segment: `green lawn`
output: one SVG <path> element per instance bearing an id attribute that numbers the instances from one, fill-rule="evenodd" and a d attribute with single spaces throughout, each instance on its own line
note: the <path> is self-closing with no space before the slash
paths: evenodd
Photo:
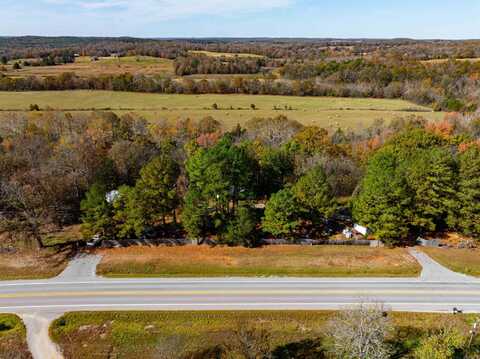
<path id="1" fill-rule="evenodd" d="M 276 359 L 309 358 L 322 359 L 327 341 L 324 337 L 326 324 L 335 312 L 317 311 L 242 311 L 238 312 L 222 311 L 172 312 L 126 312 L 70 313 L 55 321 L 51 329 L 52 338 L 62 347 L 66 359 L 87 358 L 147 359 L 206 358 L 216 358 L 221 356 L 199 354 L 205 351 L 215 352 L 214 348 L 222 348 L 228 352 L 227 358 L 243 358 L 234 354 L 238 350 L 240 338 L 245 338 L 246 329 L 256 328 L 255 335 L 250 335 L 251 340 L 256 343 L 267 343 L 269 351 L 273 352 Z M 456 316 L 439 314 L 390 313 L 394 329 L 390 341 L 399 358 L 414 347 L 427 330 L 439 327 L 447 323 L 457 326 L 465 333 L 475 316 Z M 262 329 L 266 335 L 260 335 Z"/>
<path id="2" fill-rule="evenodd" d="M 354 246 L 272 246 L 253 249 L 237 247 L 233 248 L 227 247 L 186 246 L 182 247 L 134 247 L 100 251 L 103 258 L 97 270 L 100 275 L 111 277 L 246 277 L 406 277 L 417 277 L 421 269 L 416 260 L 402 248 L 391 249 Z"/>
<path id="3" fill-rule="evenodd" d="M 349 98 L 309 97 L 234 95 L 171 95 L 100 91 L 48 91 L 46 92 L 0 92 L 0 111 L 26 111 L 31 104 L 38 104 L 42 110 L 48 109 L 74 111 L 111 110 L 120 113 L 135 112 L 150 120 L 175 120 L 188 118 L 197 120 L 209 115 L 222 122 L 229 128 L 247 121 L 255 117 L 270 117 L 283 115 L 307 125 L 316 125 L 328 128 L 335 128 L 339 127 L 357 129 L 364 128 L 370 125 L 377 119 L 383 119 L 387 122 L 395 118 L 419 115 L 429 120 L 443 119 L 444 113 L 431 111 L 431 109 L 401 100 Z M 213 103 L 218 104 L 219 110 L 212 110 Z M 251 104 L 255 104 L 257 110 L 251 110 Z M 0 118 L 9 115 L 4 112 Z"/>
<path id="4" fill-rule="evenodd" d="M 26 332 L 25 327 L 22 321 L 18 316 L 9 314 L 0 314 L 0 358 L 28 359 L 32 358 L 26 342 Z"/>

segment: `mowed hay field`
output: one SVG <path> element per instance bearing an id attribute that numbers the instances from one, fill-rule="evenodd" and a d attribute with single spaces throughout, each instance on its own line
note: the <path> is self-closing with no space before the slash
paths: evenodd
<path id="1" fill-rule="evenodd" d="M 23 359 L 31 359 L 32 357 L 29 351 L 26 339 L 26 330 L 22 321 L 18 316 L 9 314 L 0 314 L 0 358 L 10 359 L 8 358 Z"/>
<path id="2" fill-rule="evenodd" d="M 189 118 L 196 121 L 209 115 L 224 123 L 226 128 L 230 128 L 256 117 L 271 117 L 283 115 L 307 125 L 316 125 L 327 128 L 344 128 L 361 129 L 369 126 L 377 119 L 383 119 L 387 122 L 395 118 L 416 115 L 422 116 L 429 120 L 443 119 L 444 114 L 403 100 L 315 97 L 264 96 L 246 95 L 171 95 L 102 91 L 46 91 L 44 92 L 0 92 L 0 118 L 7 116 L 9 111 L 27 111 L 31 104 L 38 104 L 42 110 L 47 109 L 65 111 L 73 111 L 111 110 L 121 114 L 133 111 L 151 121 L 160 120 L 177 120 Z M 213 110 L 213 104 L 217 104 L 219 110 Z M 251 109 L 253 103 L 257 110 Z"/>
<path id="3" fill-rule="evenodd" d="M 445 266 L 457 272 L 459 272 L 474 276 L 480 277 L 480 249 L 466 249 L 444 248 L 422 248 L 423 251 L 435 260 Z"/>
<path id="4" fill-rule="evenodd" d="M 111 358 L 126 359 L 145 359 L 206 358 L 239 358 L 244 356 L 235 355 L 248 334 L 252 333 L 249 343 L 263 344 L 273 354 L 273 358 L 325 358 L 325 335 L 328 322 L 336 313 L 321 311 L 217 311 L 171 312 L 128 312 L 68 313 L 54 322 L 51 328 L 52 337 L 62 350 L 66 359 L 88 358 L 107 359 Z M 406 357 L 402 354 L 411 351 L 428 332 L 448 325 L 467 333 L 475 319 L 474 315 L 428 314 L 424 313 L 389 313 L 393 329 L 388 339 L 395 351 L 394 358 Z M 214 355 L 220 347 L 228 352 L 228 356 Z"/>
<path id="5" fill-rule="evenodd" d="M 304 277 L 371 277 L 375 276 L 398 277 L 418 276 L 421 269 L 416 260 L 403 248 L 390 249 L 355 246 L 271 246 L 257 249 L 222 247 L 191 246 L 182 247 L 137 247 L 103 250 L 99 253 L 104 256 L 97 270 L 98 274 L 109 277 L 219 277 L 223 276 L 252 277 L 260 276 L 267 277 L 285 276 Z"/>
<path id="6" fill-rule="evenodd" d="M 83 77 L 88 77 L 106 75 L 117 75 L 127 73 L 149 75 L 174 75 L 173 60 L 144 56 L 131 56 L 129 57 L 100 57 L 97 61 L 93 61 L 90 57 L 80 57 L 76 59 L 75 63 L 55 66 L 23 66 L 18 70 L 13 70 L 13 63 L 7 66 L 7 71 L 5 74 L 12 77 L 20 77 L 37 76 L 41 77 L 56 76 L 67 72 L 74 73 L 78 76 Z"/>

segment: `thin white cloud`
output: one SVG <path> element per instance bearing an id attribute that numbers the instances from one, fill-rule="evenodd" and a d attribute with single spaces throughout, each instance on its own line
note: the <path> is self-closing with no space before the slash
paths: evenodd
<path id="1" fill-rule="evenodd" d="M 121 7 L 125 7 L 128 3 L 124 1 L 102 1 L 88 2 L 82 1 L 84 2 L 78 2 L 78 5 L 85 9 L 95 10 L 98 9 L 105 9 Z"/>
<path id="2" fill-rule="evenodd" d="M 106 10 L 116 10 L 116 14 L 126 18 L 132 19 L 132 17 L 140 16 L 144 19 L 156 20 L 169 20 L 186 16 L 203 15 L 213 15 L 230 14 L 260 11 L 291 6 L 295 0 L 206 0 L 44 0 L 46 3 L 80 8 L 84 11 L 95 13 L 95 11 Z"/>
<path id="3" fill-rule="evenodd" d="M 219 36 L 266 35 L 269 31 L 254 32 L 252 28 L 235 25 L 239 22 L 251 21 L 258 22 L 259 27 L 263 26 L 262 18 L 268 21 L 276 9 L 292 9 L 303 0 L 21 0 L 0 0 L 0 14 L 4 12 L 10 14 L 0 22 L 0 35 L 64 35 L 105 36 L 172 37 L 178 36 L 193 37 Z"/>

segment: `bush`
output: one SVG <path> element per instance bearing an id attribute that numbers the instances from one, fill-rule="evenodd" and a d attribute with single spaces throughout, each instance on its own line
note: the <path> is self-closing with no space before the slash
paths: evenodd
<path id="1" fill-rule="evenodd" d="M 443 110 L 450 111 L 458 112 L 462 111 L 465 108 L 465 104 L 461 101 L 457 99 L 453 98 L 448 98 L 444 100 L 441 106 Z"/>
<path id="2" fill-rule="evenodd" d="M 466 338 L 458 329 L 448 325 L 447 327 L 443 328 L 437 332 L 429 335 L 422 339 L 419 346 L 414 353 L 414 357 L 417 359 L 452 359 L 456 357 L 456 354 L 462 350 L 466 343 Z"/>

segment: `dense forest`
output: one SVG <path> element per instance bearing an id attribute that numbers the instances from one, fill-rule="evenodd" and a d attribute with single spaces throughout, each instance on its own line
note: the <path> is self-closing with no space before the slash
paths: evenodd
<path id="1" fill-rule="evenodd" d="M 2 122 L 0 132 L 0 209 L 2 230 L 8 232 L 11 241 L 33 238 L 42 246 L 42 231 L 81 222 L 85 239 L 100 234 L 104 238 L 139 238 L 145 236 L 184 236 L 202 241 L 208 239 L 231 245 L 256 246 L 262 238 L 282 238 L 294 241 L 299 238 L 327 238 L 338 226 L 342 218 L 349 217 L 370 228 L 374 236 L 392 245 L 407 243 L 418 236 L 446 230 L 456 230 L 468 236 L 478 236 L 480 232 L 480 121 L 459 115 L 451 115 L 441 122 L 432 125 L 421 118 L 400 119 L 387 125 L 380 121 L 361 133 L 350 133 L 339 130 L 332 132 L 313 126 L 307 127 L 283 117 L 250 120 L 245 126 L 226 133 L 217 121 L 207 117 L 197 123 L 188 120 L 177 123 L 160 122 L 152 125 L 133 115 L 117 116 L 112 113 L 74 114 L 49 112 L 41 117 L 28 115 Z"/>

